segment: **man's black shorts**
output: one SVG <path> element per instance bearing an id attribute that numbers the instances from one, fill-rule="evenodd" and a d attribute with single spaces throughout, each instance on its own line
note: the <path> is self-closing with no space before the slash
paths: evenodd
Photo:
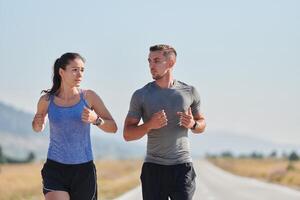
<path id="1" fill-rule="evenodd" d="M 175 165 L 162 165 L 151 163 L 144 163 L 142 169 L 141 178 L 142 186 L 143 200 L 168 200 L 168 196 L 172 200 L 192 200 L 196 187 L 195 179 L 196 175 L 192 163 L 186 163 Z"/>
<path id="2" fill-rule="evenodd" d="M 45 163 L 41 172 L 42 177 L 43 181 L 43 191 L 44 195 L 49 192 L 56 191 L 64 191 L 69 193 L 71 200 L 97 200 L 97 182 L 96 169 L 93 161 L 85 163 L 79 164 L 64 164 L 51 160 L 47 159 L 46 163 Z"/>

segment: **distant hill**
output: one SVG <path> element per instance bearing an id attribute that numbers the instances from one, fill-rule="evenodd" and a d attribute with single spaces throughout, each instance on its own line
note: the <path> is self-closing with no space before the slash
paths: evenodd
<path id="1" fill-rule="evenodd" d="M 33 114 L 27 113 L 17 109 L 11 106 L 3 104 L 4 103 L 0 102 L 0 132 L 4 132 L 24 137 L 31 135 L 33 132 L 31 128 L 31 123 L 33 116 Z"/>
<path id="2" fill-rule="evenodd" d="M 41 133 L 35 133 L 30 126 L 34 115 L 31 113 L 27 113 L 15 108 L 15 107 L 4 104 L 0 102 L 0 144 L 3 148 L 3 152 L 10 156 L 22 159 L 27 156 L 30 151 L 34 152 L 38 160 L 46 158 L 47 151 L 49 140 L 49 129 L 47 123 L 46 129 Z M 134 143 L 126 143 L 121 138 L 121 134 L 105 134 L 94 127 L 92 127 L 92 139 L 94 155 L 95 158 L 129 158 L 136 157 L 143 158 L 145 150 L 141 145 Z"/>

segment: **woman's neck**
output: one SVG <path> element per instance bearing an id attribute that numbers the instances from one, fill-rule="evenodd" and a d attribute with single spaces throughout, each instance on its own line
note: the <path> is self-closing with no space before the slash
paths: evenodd
<path id="1" fill-rule="evenodd" d="M 57 95 L 60 99 L 67 100 L 75 98 L 73 97 L 79 94 L 79 89 L 76 87 L 71 87 L 73 88 L 65 86 L 62 84 L 59 90 L 59 93 Z"/>

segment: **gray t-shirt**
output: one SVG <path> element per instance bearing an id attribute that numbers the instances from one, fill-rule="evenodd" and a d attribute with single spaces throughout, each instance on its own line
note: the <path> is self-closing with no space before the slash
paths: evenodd
<path id="1" fill-rule="evenodd" d="M 167 116 L 168 122 L 167 126 L 157 129 L 152 130 L 147 134 L 148 138 L 147 145 L 147 152 L 145 162 L 148 162 L 165 165 L 174 165 L 188 162 L 192 162 L 190 151 L 188 136 L 188 129 L 182 126 L 179 126 L 179 117 L 176 112 L 186 112 L 190 106 L 193 114 L 194 115 L 200 112 L 200 100 L 199 95 L 195 88 L 182 82 L 175 80 L 173 86 L 170 88 L 161 88 L 154 82 L 149 83 L 142 88 L 135 91 L 131 99 L 129 111 L 126 117 L 132 117 L 138 119 L 142 118 L 144 122 L 148 122 L 153 114 L 159 111 L 164 110 Z"/>

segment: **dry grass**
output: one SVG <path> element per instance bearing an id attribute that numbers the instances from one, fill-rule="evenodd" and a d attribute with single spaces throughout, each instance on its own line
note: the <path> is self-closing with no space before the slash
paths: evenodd
<path id="1" fill-rule="evenodd" d="M 40 171 L 43 164 L 15 164 L 11 165 L 0 165 L 0 200 L 23 200 L 27 199 L 34 200 L 39 200 L 43 198 L 41 191 L 41 187 L 42 183 L 40 175 Z"/>
<path id="2" fill-rule="evenodd" d="M 126 160 L 120 161 L 112 160 L 110 161 L 102 161 L 96 162 L 96 166 L 98 170 L 98 186 L 100 183 L 100 188 L 97 189 L 100 193 L 101 199 L 112 199 L 129 190 L 137 186 L 140 182 L 140 174 L 142 163 L 141 161 L 130 160 Z"/>
<path id="3" fill-rule="evenodd" d="M 41 178 L 40 171 L 42 167 L 42 163 L 37 163 L 33 164 L 18 164 L 0 165 L 0 200 L 37 200 L 44 199 L 42 193 L 42 182 Z M 98 181 L 98 192 L 102 200 L 103 199 L 112 199 L 116 197 L 124 192 L 133 188 L 139 184 L 139 178 L 142 161 L 132 160 L 126 160 L 122 161 L 114 160 L 105 160 L 101 161 L 96 162 Z"/>
<path id="4" fill-rule="evenodd" d="M 298 189 L 300 189 L 300 161 L 290 163 L 286 160 L 272 159 L 246 159 L 224 158 L 218 158 L 214 159 L 209 159 L 211 162 L 227 171 L 237 175 L 251 177 L 270 182 L 284 185 Z"/>

